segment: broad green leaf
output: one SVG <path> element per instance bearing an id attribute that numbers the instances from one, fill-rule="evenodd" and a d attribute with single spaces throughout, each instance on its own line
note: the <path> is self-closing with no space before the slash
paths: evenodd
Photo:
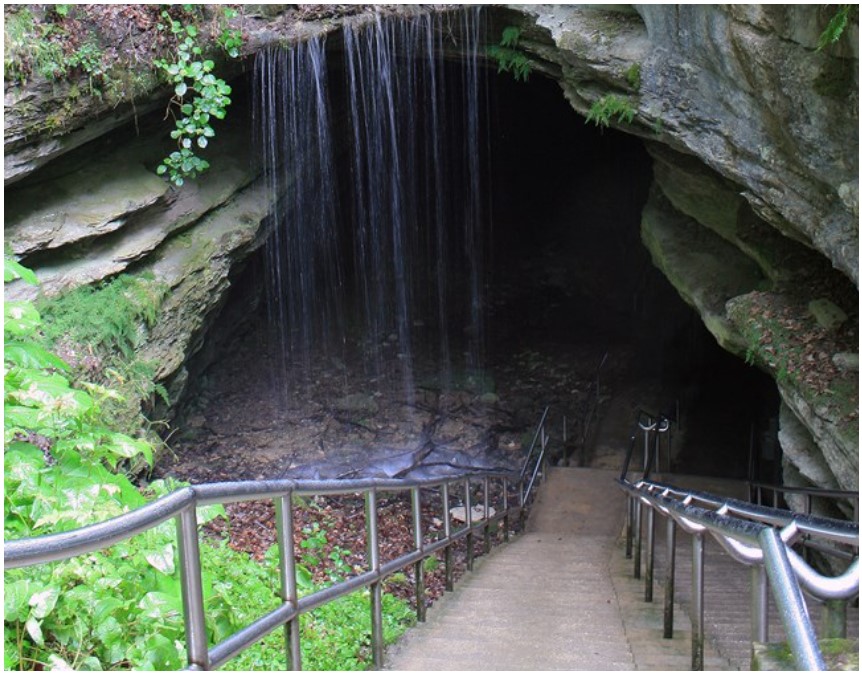
<path id="1" fill-rule="evenodd" d="M 138 608 L 142 610 L 145 617 L 154 620 L 161 621 L 165 621 L 174 619 L 181 615 L 182 611 L 181 599 L 164 593 L 156 592 L 148 592 L 138 604 Z"/>
<path id="2" fill-rule="evenodd" d="M 44 418 L 44 413 L 38 409 L 29 407 L 10 405 L 7 404 L 4 408 L 4 425 L 7 432 L 12 429 L 33 430 L 37 429 L 43 424 Z"/>
<path id="3" fill-rule="evenodd" d="M 4 256 L 4 282 L 9 282 L 19 278 L 31 285 L 38 285 L 38 279 L 33 271 L 10 258 Z"/>
<path id="4" fill-rule="evenodd" d="M 31 302 L 27 301 L 9 301 L 4 304 L 4 334 L 8 333 L 17 337 L 33 335 L 36 330 L 41 324 L 41 317 Z"/>
<path id="5" fill-rule="evenodd" d="M 22 367 L 29 368 L 53 368 L 69 372 L 70 366 L 63 360 L 37 343 L 29 342 L 6 342 L 4 346 L 4 358 L 8 361 Z"/>
<path id="6" fill-rule="evenodd" d="M 175 86 L 175 94 L 180 97 L 184 96 L 188 89 L 187 85 L 184 81 L 180 83 Z"/>
<path id="7" fill-rule="evenodd" d="M 213 504 L 197 508 L 197 520 L 200 525 L 202 525 L 219 517 L 227 517 L 226 511 L 223 505 L 219 504 Z"/>
<path id="8" fill-rule="evenodd" d="M 28 603 L 32 609 L 33 616 L 38 619 L 44 618 L 52 612 L 56 604 L 60 594 L 60 589 L 55 586 L 51 586 L 33 594 L 30 598 Z"/>
<path id="9" fill-rule="evenodd" d="M 44 638 L 42 632 L 40 623 L 33 616 L 26 621 L 25 626 L 26 631 L 37 645 L 44 646 Z"/>
<path id="10" fill-rule="evenodd" d="M 150 565 L 160 572 L 166 575 L 171 575 L 175 572 L 174 557 L 174 548 L 172 544 L 168 543 L 158 551 L 152 552 L 146 555 L 145 558 Z"/>
<path id="11" fill-rule="evenodd" d="M 32 595 L 35 585 L 29 580 L 24 579 L 4 584 L 4 617 L 5 621 L 23 621 L 29 616 L 30 610 L 28 599 Z"/>

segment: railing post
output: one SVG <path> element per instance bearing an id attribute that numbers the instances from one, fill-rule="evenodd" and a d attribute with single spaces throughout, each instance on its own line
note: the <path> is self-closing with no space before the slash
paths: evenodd
<path id="1" fill-rule="evenodd" d="M 697 671 L 704 670 L 704 537 L 702 533 L 695 533 L 692 539 L 692 614 L 691 618 L 692 624 L 692 670 Z"/>
<path id="2" fill-rule="evenodd" d="M 799 670 L 825 670 L 825 666 L 796 577 L 789 560 L 785 546 L 776 530 L 765 526 L 757 537 L 763 552 L 765 566 L 785 632 Z"/>
<path id="3" fill-rule="evenodd" d="M 642 504 L 641 499 L 636 498 L 634 508 L 634 571 L 633 576 L 636 580 L 641 578 L 641 551 L 642 547 L 641 536 L 641 524 Z"/>
<path id="4" fill-rule="evenodd" d="M 209 658 L 204 611 L 196 512 L 194 502 L 179 513 L 177 520 L 177 536 L 186 641 L 187 661 L 190 669 L 209 670 Z"/>
<path id="5" fill-rule="evenodd" d="M 382 585 L 379 579 L 370 584 L 371 622 L 371 636 L 373 661 L 375 668 L 381 669 L 383 665 L 383 646 L 384 648 L 382 617 Z M 380 568 L 378 536 L 377 509 L 376 490 L 372 488 L 366 494 L 366 515 L 368 564 L 371 571 L 379 574 Z"/>
<path id="6" fill-rule="evenodd" d="M 454 588 L 454 575 L 452 555 L 451 534 L 450 506 L 449 491 L 449 482 L 443 484 L 442 489 L 443 512 L 444 536 L 448 543 L 444 550 L 445 582 L 445 590 L 451 592 Z"/>
<path id="7" fill-rule="evenodd" d="M 646 576 L 645 583 L 644 600 L 647 602 L 653 602 L 653 596 L 655 548 L 655 509 L 648 506 L 646 515 L 647 545 Z"/>
<path id="8" fill-rule="evenodd" d="M 518 490 L 520 504 L 519 515 L 519 529 L 523 534 L 526 524 L 526 504 L 527 496 L 525 493 L 525 484 L 522 479 L 519 484 L 519 492 Z"/>
<path id="9" fill-rule="evenodd" d="M 502 478 L 502 484 L 503 496 L 502 507 L 504 511 L 503 523 L 504 533 L 504 541 L 508 543 L 510 540 L 509 529 L 510 531 L 509 504 L 509 496 L 508 492 L 509 488 L 509 483 L 507 478 Z"/>
<path id="10" fill-rule="evenodd" d="M 821 617 L 821 631 L 824 638 L 847 638 L 847 600 L 839 599 L 831 599 L 824 602 Z"/>
<path id="11" fill-rule="evenodd" d="M 417 618 L 417 622 L 424 622 L 426 618 L 425 593 L 424 572 L 424 559 L 419 559 L 414 565 L 415 591 Z M 419 486 L 411 488 L 411 495 L 415 550 L 421 552 L 424 547 L 422 526 L 421 519 L 421 495 Z"/>
<path id="12" fill-rule="evenodd" d="M 294 608 L 298 608 L 298 594 L 294 551 L 293 528 L 292 494 L 288 493 L 275 499 L 277 536 L 279 552 L 281 587 L 281 595 L 283 602 L 291 604 Z M 285 644 L 287 667 L 293 670 L 301 670 L 301 659 L 299 621 L 298 617 L 285 624 Z"/>
<path id="13" fill-rule="evenodd" d="M 474 554 L 473 548 L 472 517 L 472 501 L 470 491 L 470 481 L 467 477 L 465 480 L 465 497 L 464 501 L 465 507 L 465 518 L 467 530 L 466 540 L 467 552 L 466 566 L 468 571 L 472 571 Z"/>
<path id="14" fill-rule="evenodd" d="M 675 578 L 676 523 L 670 515 L 667 519 L 667 531 L 666 535 L 667 555 L 667 564 L 665 582 L 664 613 L 663 636 L 666 639 L 673 639 L 674 612 Z"/>
<path id="15" fill-rule="evenodd" d="M 763 565 L 754 565 L 751 569 L 751 614 L 752 642 L 768 643 L 768 580 L 766 570 Z"/>
<path id="16" fill-rule="evenodd" d="M 627 493 L 626 512 L 626 535 L 625 558 L 630 560 L 632 557 L 633 532 L 634 508 L 634 499 L 631 495 Z"/>
<path id="17" fill-rule="evenodd" d="M 489 487 L 489 480 L 486 476 L 483 480 L 483 503 L 485 523 L 483 530 L 483 544 L 485 556 L 491 553 L 491 537 L 489 512 L 490 508 Z"/>

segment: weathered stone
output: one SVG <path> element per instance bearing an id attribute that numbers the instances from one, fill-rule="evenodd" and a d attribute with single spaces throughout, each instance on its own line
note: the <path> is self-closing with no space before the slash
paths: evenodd
<path id="1" fill-rule="evenodd" d="M 610 89 L 632 94 L 624 76 L 630 66 L 639 66 L 640 88 L 629 100 L 638 112 L 632 125 L 611 122 L 626 131 L 653 138 L 700 159 L 706 165 L 743 188 L 742 195 L 760 217 L 786 235 L 815 248 L 858 284 L 858 232 L 852 187 L 858 176 L 858 24 L 850 22 L 846 36 L 834 50 L 815 51 L 816 42 L 829 17 L 817 6 L 636 5 L 642 23 L 612 8 L 550 5 L 511 6 L 525 15 L 524 30 L 533 38 L 522 47 L 543 59 L 545 72 L 554 73 L 556 63 L 566 97 L 582 115 Z M 839 85 L 826 89 L 818 85 L 830 72 L 847 73 Z"/>
<path id="2" fill-rule="evenodd" d="M 15 255 L 24 255 L 45 249 L 52 249 L 80 241 L 106 235 L 122 227 L 138 212 L 152 205 L 168 191 L 168 184 L 129 155 L 128 149 L 124 148 L 85 166 L 79 170 L 63 174 L 46 184 L 40 183 L 9 193 L 5 217 L 5 237 Z"/>
<path id="3" fill-rule="evenodd" d="M 846 371 L 859 371 L 859 353 L 849 353 L 843 352 L 833 355 L 832 360 L 835 365 L 840 369 Z"/>
<path id="4" fill-rule="evenodd" d="M 834 331 L 845 323 L 848 319 L 847 314 L 839 307 L 834 303 L 827 299 L 823 298 L 819 298 L 808 303 L 808 309 L 820 326 L 830 331 Z"/>
<path id="5" fill-rule="evenodd" d="M 858 426 L 848 425 L 844 419 L 836 419 L 832 411 L 828 406 L 809 400 L 795 387 L 787 381 L 778 381 L 778 387 L 782 400 L 809 431 L 838 485 L 839 489 L 845 490 L 858 491 L 859 467 L 858 438 Z"/>
<path id="6" fill-rule="evenodd" d="M 819 450 L 817 445 L 808 430 L 785 403 L 781 403 L 779 414 L 779 432 L 778 437 L 785 458 L 791 462 L 802 476 L 809 481 L 808 485 L 815 485 L 826 488 L 838 489 L 838 484 L 833 474 Z"/>
<path id="7" fill-rule="evenodd" d="M 143 359 L 157 364 L 156 379 L 170 379 L 175 372 L 182 376 L 185 361 L 199 349 L 213 310 L 218 307 L 229 284 L 228 276 L 233 264 L 262 243 L 262 222 L 271 208 L 264 188 L 259 182 L 241 191 L 228 203 L 209 214 L 184 238 L 174 237 L 160 247 L 141 271 L 152 273 L 156 280 L 168 285 L 172 289 L 160 310 L 160 316 L 139 356 Z"/>
<path id="8" fill-rule="evenodd" d="M 191 225 L 209 211 L 228 201 L 254 178 L 248 143 L 243 134 L 224 133 L 212 146 L 211 159 L 218 169 L 184 185 L 182 190 L 169 189 L 165 181 L 143 167 L 155 165 L 165 151 L 161 143 L 145 137 L 123 147 L 131 170 L 117 169 L 117 173 L 148 186 L 151 193 L 159 191 L 161 196 L 144 208 L 131 212 L 123 211 L 109 222 L 115 231 L 109 236 L 103 236 L 50 259 L 33 266 L 40 280 L 38 288 L 19 282 L 7 284 L 5 294 L 8 299 L 33 299 L 38 291 L 50 296 L 82 285 L 94 283 L 122 272 L 149 254 L 174 233 Z M 15 251 L 34 245 L 45 246 L 52 233 L 39 230 L 33 235 L 29 223 L 42 211 L 41 200 L 20 198 L 17 209 L 20 225 L 6 232 L 6 240 Z M 108 178 L 103 186 L 93 187 L 93 196 L 86 202 L 116 213 L 124 207 L 123 192 L 127 182 L 124 177 L 116 183 Z M 59 222 L 69 220 L 62 202 L 57 202 L 52 210 Z M 68 182 L 68 189 L 74 191 L 76 173 L 61 173 L 59 181 Z M 52 240 L 55 245 L 74 243 L 70 228 L 66 228 L 66 236 Z M 75 154 L 61 160 L 61 166 L 76 167 L 81 161 Z M 55 180 L 33 189 L 54 191 Z M 78 234 L 87 230 L 83 226 L 73 228 Z"/>
<path id="9" fill-rule="evenodd" d="M 724 348 L 738 354 L 744 353 L 745 345 L 739 333 L 726 318 L 725 306 L 729 299 L 749 292 L 761 283 L 762 277 L 757 266 L 753 261 L 713 232 L 677 210 L 654 188 L 642 214 L 642 238 L 652 257 L 653 263 L 666 275 L 685 301 L 699 312 L 706 326 Z"/>

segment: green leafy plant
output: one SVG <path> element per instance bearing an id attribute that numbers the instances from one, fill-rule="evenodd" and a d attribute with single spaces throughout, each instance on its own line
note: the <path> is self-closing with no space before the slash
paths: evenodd
<path id="1" fill-rule="evenodd" d="M 487 48 L 487 54 L 498 62 L 498 73 L 505 72 L 510 72 L 515 80 L 528 81 L 532 68 L 532 63 L 525 53 L 519 49 L 520 31 L 517 27 L 510 26 L 503 29 L 502 35 L 499 45 L 492 45 Z"/>
<path id="2" fill-rule="evenodd" d="M 158 397 L 168 405 L 168 393 L 161 384 L 155 381 L 155 365 L 138 357 L 137 350 L 145 334 L 156 323 L 161 305 L 167 293 L 167 287 L 146 276 L 120 275 L 114 279 L 94 286 L 82 287 L 54 298 L 42 298 L 36 305 L 44 321 L 41 332 L 45 346 L 62 354 L 71 364 L 70 377 L 75 383 L 86 383 L 85 387 L 106 386 L 113 394 L 101 401 L 101 407 L 111 427 L 118 431 L 127 430 L 150 429 L 151 425 L 146 416 L 154 411 Z M 150 439 L 157 443 L 158 437 L 151 432 Z"/>
<path id="3" fill-rule="evenodd" d="M 641 68 L 640 64 L 636 63 L 630 66 L 626 71 L 625 75 L 627 81 L 635 91 L 639 91 L 641 84 Z"/>
<path id="4" fill-rule="evenodd" d="M 238 15 L 238 11 L 230 7 L 224 7 L 222 15 L 223 21 L 221 27 L 221 31 L 218 36 L 217 42 L 231 58 L 239 58 L 243 42 L 242 31 L 238 29 L 232 29 L 226 23 Z"/>
<path id="5" fill-rule="evenodd" d="M 177 141 L 178 149 L 165 158 L 157 168 L 158 175 L 167 175 L 176 186 L 183 186 L 185 179 L 194 178 L 209 168 L 209 163 L 197 155 L 195 151 L 205 149 L 216 133 L 211 125 L 211 119 L 224 119 L 230 102 L 231 87 L 212 72 L 215 65 L 213 61 L 202 57 L 202 48 L 197 44 L 198 28 L 192 23 L 185 24 L 175 19 L 165 10 L 161 15 L 165 23 L 159 23 L 160 30 L 169 31 L 176 41 L 176 49 L 172 59 L 158 59 L 154 63 L 174 87 L 174 95 L 169 106 L 169 112 L 175 119 L 175 127 L 170 136 Z M 239 55 L 237 41 L 242 39 L 236 32 L 225 29 L 220 39 L 229 51 Z"/>
<path id="6" fill-rule="evenodd" d="M 602 97 L 593 104 L 588 112 L 586 121 L 591 122 L 600 127 L 608 127 L 615 117 L 619 123 L 632 123 L 636 112 L 635 109 L 629 101 L 618 97 L 612 94 L 609 94 Z"/>
<path id="7" fill-rule="evenodd" d="M 839 7 L 828 23 L 826 27 L 819 37 L 817 51 L 821 51 L 827 47 L 838 42 L 844 33 L 849 21 L 852 12 L 857 10 L 857 5 L 845 4 L 837 6 Z"/>
<path id="8" fill-rule="evenodd" d="M 154 448 L 144 440 L 115 431 L 102 403 L 118 395 L 108 387 L 87 383 L 75 384 L 69 380 L 70 365 L 46 347 L 41 332 L 56 332 L 31 302 L 19 301 L 4 303 L 4 538 L 8 540 L 64 531 L 112 518 L 175 490 L 183 484 L 171 481 L 154 481 L 142 491 L 121 470 L 122 462 L 136 456 L 151 466 Z M 4 665 L 6 669 L 109 669 L 178 670 L 185 665 L 184 631 L 174 523 L 168 522 L 104 550 L 55 563 L 4 572 Z M 280 604 L 278 567 L 269 553 L 264 564 L 230 548 L 226 542 L 205 537 L 201 541 L 202 579 L 209 644 L 217 643 Z M 368 591 L 360 591 L 301 617 L 304 662 L 307 668 L 334 670 L 361 669 L 370 667 Z M 274 633 L 228 664 L 228 668 L 276 670 L 284 666 L 283 638 Z M 408 604 L 384 593 L 384 639 L 392 642 L 413 620 Z M 111 302 L 130 302 L 143 317 L 150 313 L 135 302 L 137 280 L 126 280 L 104 292 L 117 294 Z M 7 256 L 4 266 L 4 281 L 38 282 L 33 272 Z M 348 575 L 347 550 L 333 546 L 328 555 L 337 574 Z M 322 552 L 328 545 L 326 533 L 319 527 L 310 529 L 312 543 L 307 550 Z M 200 525 L 226 515 L 222 506 L 198 508 Z M 316 591 L 309 569 L 298 565 L 298 581 L 304 593 Z M 96 290 L 75 300 L 85 306 L 100 294 Z M 111 329 L 121 341 L 129 338 L 127 331 Z M 88 326 L 82 333 L 97 341 L 98 335 Z"/>

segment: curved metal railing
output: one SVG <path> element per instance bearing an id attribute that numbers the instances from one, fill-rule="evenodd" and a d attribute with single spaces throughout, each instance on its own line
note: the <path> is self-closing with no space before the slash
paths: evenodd
<path id="1" fill-rule="evenodd" d="M 664 638 L 673 636 L 674 560 L 677 525 L 693 537 L 692 653 L 692 670 L 702 670 L 704 665 L 704 599 L 703 592 L 704 538 L 708 533 L 737 561 L 752 567 L 752 642 L 766 642 L 768 638 L 768 588 L 770 584 L 786 635 L 798 667 L 805 670 L 823 670 L 825 666 L 803 597 L 802 591 L 821 601 L 843 603 L 859 594 L 858 524 L 788 511 L 649 481 L 650 460 L 645 463 L 644 478 L 633 483 L 626 477 L 634 446 L 634 441 L 628 452 L 618 484 L 627 493 L 626 555 L 631 558 L 634 537 L 635 578 L 640 578 L 642 539 L 642 508 L 646 507 L 646 550 L 645 600 L 652 601 L 655 545 L 655 513 L 667 518 L 667 573 L 665 581 L 665 615 Z M 851 549 L 856 553 L 846 571 L 835 577 L 824 576 L 812 568 L 791 546 L 803 539 L 821 539 Z M 646 431 L 645 450 L 650 447 L 648 434 L 661 432 L 657 419 L 654 428 Z M 838 608 L 835 613 L 846 619 L 846 614 Z"/>
<path id="2" fill-rule="evenodd" d="M 382 579 L 413 563 L 417 600 L 418 620 L 425 620 L 423 559 L 443 549 L 447 590 L 453 590 L 452 544 L 464 537 L 467 541 L 467 568 L 473 569 L 473 536 L 482 536 L 486 553 L 491 549 L 491 526 L 502 520 L 505 541 L 509 539 L 510 519 L 523 513 L 522 499 L 510 500 L 510 487 L 517 486 L 517 497 L 523 496 L 519 475 L 497 472 L 468 472 L 453 477 L 418 480 L 370 479 L 342 480 L 281 480 L 207 484 L 183 488 L 138 509 L 105 522 L 54 535 L 4 542 L 4 561 L 6 569 L 43 564 L 100 550 L 150 529 L 170 519 L 176 519 L 179 563 L 189 670 L 210 670 L 220 666 L 277 628 L 284 625 L 287 662 L 295 669 L 301 669 L 298 621 L 299 615 L 366 586 L 370 589 L 372 620 L 371 640 L 374 663 L 379 668 L 383 665 Z M 216 645 L 208 647 L 202 587 L 200 555 L 196 509 L 205 505 L 271 499 L 275 502 L 282 603 L 278 607 Z M 294 553 L 292 496 L 351 495 L 364 495 L 367 536 L 366 571 L 301 598 L 298 594 Z M 377 511 L 378 493 L 410 491 L 414 541 L 413 549 L 391 561 L 380 560 Z M 426 541 L 422 525 L 422 491 L 439 490 L 443 533 L 437 541 Z M 450 517 L 450 492 L 463 485 L 465 524 L 455 530 Z M 484 508 L 482 520 L 473 521 L 472 488 L 480 482 Z M 491 481 L 500 482 L 497 508 L 491 517 Z"/>

